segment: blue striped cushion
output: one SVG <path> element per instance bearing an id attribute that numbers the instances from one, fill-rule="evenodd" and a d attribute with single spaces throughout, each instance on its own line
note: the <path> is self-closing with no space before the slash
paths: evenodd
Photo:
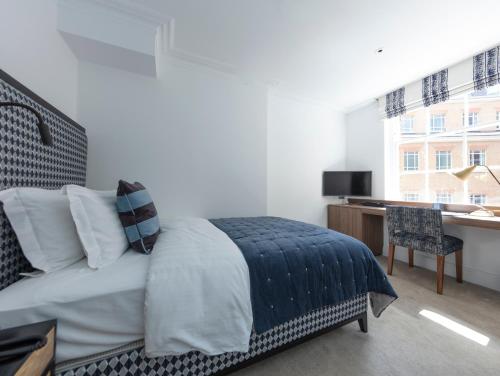
<path id="1" fill-rule="evenodd" d="M 160 232 L 160 225 L 157 212 L 153 202 L 148 192 L 142 184 L 137 182 L 133 184 L 120 179 L 117 191 L 117 201 L 116 203 L 119 217 L 124 228 L 128 241 L 133 249 L 143 253 L 150 254 Z"/>

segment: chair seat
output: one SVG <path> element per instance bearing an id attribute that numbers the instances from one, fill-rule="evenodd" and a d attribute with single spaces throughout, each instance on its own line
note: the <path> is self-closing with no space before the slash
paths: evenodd
<path id="1" fill-rule="evenodd" d="M 442 244 L 437 244 L 435 238 L 427 236 L 418 235 L 411 233 L 406 233 L 402 232 L 394 235 L 391 241 L 394 245 L 405 247 L 424 252 L 437 255 L 447 255 L 463 248 L 463 240 L 450 235 L 444 235 Z"/>
<path id="2" fill-rule="evenodd" d="M 445 252 L 446 255 L 454 252 L 463 248 L 463 240 L 453 236 L 449 235 L 444 235 L 444 241 L 443 248 Z"/>

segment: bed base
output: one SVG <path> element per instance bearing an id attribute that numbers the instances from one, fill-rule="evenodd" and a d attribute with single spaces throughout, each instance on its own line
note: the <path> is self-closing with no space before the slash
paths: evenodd
<path id="1" fill-rule="evenodd" d="M 361 294 L 352 299 L 348 300 L 336 305 L 325 307 L 289 321 L 264 333 L 258 335 L 253 332 L 250 341 L 250 350 L 246 353 L 226 353 L 215 356 L 209 356 L 196 352 L 192 352 L 178 356 L 172 356 L 150 359 L 145 357 L 143 340 L 138 342 L 106 353 L 66 362 L 56 365 L 56 376 L 85 376 L 108 375 L 130 376 L 134 375 L 177 376 L 192 376 L 225 375 L 248 366 L 266 358 L 330 331 L 356 321 L 363 332 L 367 332 L 368 327 L 367 314 L 367 294 Z"/>

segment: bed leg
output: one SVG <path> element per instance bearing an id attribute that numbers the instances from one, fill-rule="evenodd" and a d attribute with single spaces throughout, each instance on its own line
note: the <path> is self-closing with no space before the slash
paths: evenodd
<path id="1" fill-rule="evenodd" d="M 367 312 L 362 313 L 362 317 L 358 319 L 358 323 L 361 331 L 365 333 L 369 332 L 368 331 L 368 317 Z"/>

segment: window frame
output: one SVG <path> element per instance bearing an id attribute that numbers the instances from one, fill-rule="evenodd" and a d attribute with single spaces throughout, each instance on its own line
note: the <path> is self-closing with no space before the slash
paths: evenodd
<path id="1" fill-rule="evenodd" d="M 487 117 L 474 130 L 463 127 L 461 123 L 463 112 L 468 113 L 469 109 L 477 113 L 489 112 L 491 108 L 500 114 L 500 84 L 495 87 L 488 88 L 485 98 L 478 99 L 471 91 L 462 93 L 452 97 L 445 103 L 412 109 L 406 116 L 414 118 L 413 126 L 416 133 L 406 134 L 401 132 L 400 117 L 384 118 L 384 139 L 385 143 L 384 162 L 385 199 L 394 200 L 401 200 L 407 192 L 419 192 L 419 202 L 426 203 L 433 202 L 437 191 L 452 192 L 451 205 L 470 205 L 469 195 L 476 190 L 476 178 L 483 172 L 478 169 L 471 181 L 463 181 L 457 184 L 445 177 L 438 178 L 434 177 L 445 172 L 450 173 L 470 166 L 470 150 L 477 153 L 472 159 L 477 163 L 493 163 L 494 173 L 500 171 L 500 164 L 496 163 L 497 157 L 496 148 L 492 151 L 496 153 L 490 158 L 489 141 L 496 145 L 500 144 L 500 130 L 491 131 L 498 123 L 500 129 L 500 121 L 495 122 Z M 488 208 L 500 209 L 500 194 L 492 193 L 492 197 L 487 197 Z M 447 151 L 451 149 L 451 160 L 448 165 L 443 152 L 437 165 L 439 169 L 435 169 L 435 151 Z M 438 196 L 439 201 L 450 201 L 450 195 L 443 193 Z M 433 126 L 432 131 L 443 130 L 440 134 L 431 132 L 431 123 Z M 489 102 L 488 107 L 482 108 L 484 102 Z M 479 154 L 479 149 L 484 149 L 484 153 Z M 434 121 L 430 121 L 434 114 Z M 449 170 L 444 169 L 451 165 Z M 416 196 L 409 195 L 412 199 Z M 406 152 L 406 158 L 402 155 Z"/>

